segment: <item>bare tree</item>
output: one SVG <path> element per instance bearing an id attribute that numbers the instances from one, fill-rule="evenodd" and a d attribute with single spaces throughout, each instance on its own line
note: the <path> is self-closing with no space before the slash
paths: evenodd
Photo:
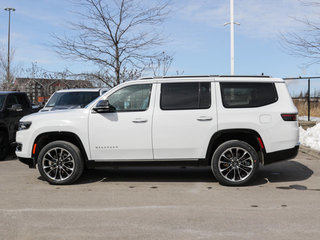
<path id="1" fill-rule="evenodd" d="M 90 81 L 94 86 L 99 87 L 104 87 L 111 88 L 117 85 L 116 80 L 116 79 L 111 73 L 110 75 L 109 69 L 103 68 L 100 69 L 100 70 L 93 72 L 73 73 L 69 72 L 69 76 L 71 76 L 75 79 L 80 79 Z M 123 82 L 140 78 L 144 69 L 145 68 L 139 69 L 136 68 L 132 69 L 127 69 L 125 65 L 124 67 L 121 68 L 120 77 L 120 81 Z"/>
<path id="2" fill-rule="evenodd" d="M 168 3 L 164 0 L 158 0 L 155 5 L 150 6 L 150 1 L 136 0 L 80 0 L 80 5 L 85 12 L 76 12 L 82 18 L 82 22 L 70 23 L 72 28 L 76 33 L 76 37 L 67 35 L 61 36 L 53 35 L 56 42 L 53 46 L 58 54 L 69 59 L 78 59 L 91 62 L 95 64 L 99 67 L 95 77 L 109 86 L 112 87 L 126 80 L 131 73 L 128 69 L 137 69 L 138 72 L 143 68 L 148 60 L 158 55 L 158 53 L 154 53 L 152 49 L 158 46 L 164 42 L 159 33 L 155 31 L 155 27 L 162 23 L 165 19 L 168 13 Z M 126 71 L 129 75 L 124 78 Z"/>
<path id="3" fill-rule="evenodd" d="M 44 102 L 48 96 L 50 96 L 54 92 L 61 89 L 72 88 L 89 88 L 93 86 L 90 81 L 91 79 L 86 78 L 82 75 L 73 73 L 67 69 L 59 72 L 50 71 L 43 68 L 39 66 L 36 62 L 32 62 L 30 67 L 24 68 L 21 72 L 24 77 L 16 79 L 16 83 L 14 86 L 14 90 L 19 90 L 27 92 L 29 98 L 32 102 L 36 103 L 40 102 Z"/>
<path id="4" fill-rule="evenodd" d="M 8 74 L 8 65 L 7 54 L 4 53 L 5 51 L 3 47 L 1 47 L 0 50 L 0 89 L 7 90 L 13 90 L 14 84 L 14 80 L 21 70 L 21 69 L 19 66 L 11 64 L 14 57 L 14 52 L 15 52 L 12 48 L 10 54 L 11 58 L 10 65 L 10 71 Z"/>
<path id="5" fill-rule="evenodd" d="M 152 59 L 150 59 L 150 62 L 148 67 L 152 70 L 153 76 L 166 76 L 167 73 L 172 63 L 173 59 L 174 58 L 170 55 L 164 52 L 162 52 L 159 56 Z"/>
<path id="6" fill-rule="evenodd" d="M 73 73 L 67 68 L 62 71 L 50 71 L 38 66 L 37 62 L 31 62 L 31 67 L 23 69 L 22 72 L 31 82 L 35 82 L 40 85 L 45 89 L 46 87 L 47 82 L 44 81 L 48 80 L 55 81 L 59 81 L 63 82 L 67 87 L 68 85 L 68 81 L 71 80 L 76 80 L 74 81 L 80 80 L 84 83 L 83 86 L 80 84 L 79 88 L 80 87 L 86 87 L 85 81 L 84 80 L 90 81 L 91 79 L 84 74 L 77 74 Z M 49 91 L 48 89 L 45 90 Z"/>
<path id="7" fill-rule="evenodd" d="M 294 19 L 299 22 L 306 27 L 303 32 L 297 33 L 293 33 L 281 34 L 282 42 L 284 48 L 289 54 L 309 59 L 309 62 L 305 65 L 310 65 L 320 63 L 320 22 L 316 21 L 312 21 L 306 17 L 302 19 Z M 315 9 L 320 9 L 320 3 L 313 1 L 301 1 L 303 5 L 307 6 L 311 6 Z"/>

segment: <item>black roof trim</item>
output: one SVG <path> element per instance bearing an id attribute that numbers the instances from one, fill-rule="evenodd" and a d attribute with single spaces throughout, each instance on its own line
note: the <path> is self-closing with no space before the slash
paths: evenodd
<path id="1" fill-rule="evenodd" d="M 162 79 L 179 78 L 201 78 L 218 77 L 242 77 L 255 78 L 259 77 L 260 78 L 270 78 L 270 76 L 262 75 L 185 75 L 181 76 L 177 75 L 178 76 L 164 76 L 146 77 L 141 78 L 138 80 L 156 79 Z"/>
<path id="2" fill-rule="evenodd" d="M 271 78 L 271 76 L 265 75 L 220 75 L 217 77 L 243 77 L 258 78 Z"/>

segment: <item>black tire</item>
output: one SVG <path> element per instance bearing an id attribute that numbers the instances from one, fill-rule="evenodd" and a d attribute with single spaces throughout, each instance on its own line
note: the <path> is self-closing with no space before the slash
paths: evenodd
<path id="1" fill-rule="evenodd" d="M 48 144 L 42 148 L 39 154 L 37 161 L 38 165 L 38 169 L 42 177 L 51 184 L 58 185 L 66 185 L 74 183 L 82 174 L 84 170 L 84 165 L 83 158 L 81 152 L 78 147 L 73 144 L 69 142 L 63 141 L 55 141 Z"/>
<path id="2" fill-rule="evenodd" d="M 9 141 L 7 133 L 4 131 L 0 131 L 0 160 L 4 160 L 7 155 L 9 151 Z"/>
<path id="3" fill-rule="evenodd" d="M 228 186 L 241 186 L 246 185 L 253 181 L 256 176 L 259 166 L 259 158 L 257 153 L 253 147 L 247 143 L 239 140 L 231 140 L 222 144 L 217 148 L 212 157 L 211 164 L 211 168 L 215 177 L 220 184 Z"/>

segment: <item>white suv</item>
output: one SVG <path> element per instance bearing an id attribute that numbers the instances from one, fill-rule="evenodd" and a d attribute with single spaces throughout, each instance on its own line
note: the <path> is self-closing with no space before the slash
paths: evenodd
<path id="1" fill-rule="evenodd" d="M 180 77 L 146 78 L 121 84 L 106 93 L 83 109 L 76 109 L 38 113 L 24 117 L 20 122 L 20 129 L 16 134 L 17 146 L 16 153 L 20 160 L 32 167 L 37 165 L 41 175 L 51 184 L 71 184 L 81 176 L 85 167 L 89 168 L 101 165 L 178 165 L 182 166 L 191 165 L 211 166 L 213 174 L 221 184 L 237 186 L 247 184 L 254 179 L 260 165 L 295 157 L 298 151 L 298 131 L 297 112 L 283 79 L 260 76 L 186 76 Z"/>

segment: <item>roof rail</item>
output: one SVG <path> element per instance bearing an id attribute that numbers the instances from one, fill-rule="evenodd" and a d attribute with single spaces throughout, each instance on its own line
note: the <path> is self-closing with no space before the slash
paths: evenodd
<path id="1" fill-rule="evenodd" d="M 179 78 L 200 78 L 217 77 L 250 77 L 255 78 L 259 77 L 266 78 L 270 78 L 270 76 L 262 75 L 179 75 L 175 76 L 161 76 L 147 77 L 143 77 L 138 80 L 156 79 L 162 79 Z"/>
<path id="2" fill-rule="evenodd" d="M 213 77 L 218 77 L 218 75 L 177 75 L 175 76 L 160 76 L 148 77 L 144 77 L 140 78 L 140 80 L 149 79 L 161 79 L 178 78 L 192 78 L 199 77 L 197 78 L 202 77 L 202 78 Z"/>
<path id="3" fill-rule="evenodd" d="M 256 77 L 262 78 L 260 77 L 265 78 L 271 78 L 271 76 L 265 75 L 219 75 L 219 77 L 247 77 L 258 78 Z"/>

